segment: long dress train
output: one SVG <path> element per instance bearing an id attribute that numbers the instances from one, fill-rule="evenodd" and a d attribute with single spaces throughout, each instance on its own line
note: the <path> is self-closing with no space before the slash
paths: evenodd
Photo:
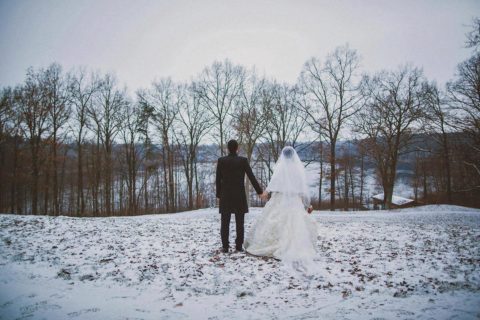
<path id="1" fill-rule="evenodd" d="M 312 261 L 315 255 L 315 245 L 317 238 L 317 228 L 315 220 L 306 212 L 305 205 L 301 196 L 297 195 L 288 195 L 278 192 L 274 192 L 255 222 L 253 227 L 248 234 L 245 243 L 245 248 L 247 252 L 254 255 L 274 257 L 285 262 L 298 262 L 306 264 Z"/>

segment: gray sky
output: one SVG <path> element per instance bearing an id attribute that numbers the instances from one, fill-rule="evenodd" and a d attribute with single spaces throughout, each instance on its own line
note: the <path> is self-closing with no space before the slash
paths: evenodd
<path id="1" fill-rule="evenodd" d="M 295 82 L 304 62 L 312 56 L 323 58 L 338 45 L 348 43 L 361 54 L 363 71 L 374 71 L 384 68 L 395 68 L 406 61 L 422 67 L 429 78 L 443 84 L 453 76 L 457 64 L 472 53 L 463 47 L 466 32 L 473 16 L 480 16 L 480 1 L 421 1 L 332 1 L 159 1 L 135 0 L 129 1 L 45 0 L 0 0 L 0 86 L 13 85 L 22 81 L 27 67 L 45 66 L 55 61 L 69 69 L 74 66 L 85 66 L 91 69 L 114 72 L 120 80 L 132 90 L 148 86 L 152 80 L 170 76 L 176 80 L 188 80 L 216 59 L 230 58 L 234 62 L 248 67 L 255 65 L 260 73 L 280 81 Z"/>

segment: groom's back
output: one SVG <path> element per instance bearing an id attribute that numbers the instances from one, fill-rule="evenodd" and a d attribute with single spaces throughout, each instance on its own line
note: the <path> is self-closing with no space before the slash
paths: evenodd
<path id="1" fill-rule="evenodd" d="M 247 160 L 246 158 L 234 155 L 228 155 L 218 159 L 219 170 L 222 178 L 222 186 L 227 188 L 231 187 L 236 188 L 244 187 L 245 167 Z"/>
<path id="2" fill-rule="evenodd" d="M 253 174 L 247 158 L 238 156 L 234 154 L 231 154 L 227 156 L 219 158 L 218 160 L 216 176 L 216 194 L 220 201 L 219 210 L 220 208 L 220 213 L 244 213 L 248 212 L 248 208 L 244 182 L 245 174 L 248 176 L 254 188 L 258 194 L 262 194 L 262 190 L 259 185 Z"/>

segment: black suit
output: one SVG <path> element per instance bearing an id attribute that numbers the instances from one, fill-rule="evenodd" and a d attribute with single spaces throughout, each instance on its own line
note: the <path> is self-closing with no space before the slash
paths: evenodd
<path id="1" fill-rule="evenodd" d="M 229 155 L 218 159 L 216 174 L 216 195 L 219 200 L 219 211 L 221 215 L 221 234 L 223 247 L 228 249 L 229 243 L 229 228 L 231 213 L 235 214 L 237 236 L 236 243 L 237 250 L 241 248 L 243 244 L 244 232 L 244 214 L 248 212 L 248 207 L 245 189 L 244 179 L 246 174 L 251 182 L 257 194 L 262 194 L 262 189 L 256 179 L 248 162 L 247 158 L 238 156 L 235 154 L 229 154 Z"/>

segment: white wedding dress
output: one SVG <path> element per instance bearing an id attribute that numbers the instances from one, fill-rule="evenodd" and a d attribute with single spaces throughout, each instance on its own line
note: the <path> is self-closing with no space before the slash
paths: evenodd
<path id="1" fill-rule="evenodd" d="M 300 264 L 304 266 L 311 263 L 316 254 L 315 245 L 317 238 L 317 228 L 315 220 L 307 213 L 306 208 L 309 204 L 309 190 L 306 180 L 305 169 L 293 147 L 285 147 L 275 166 L 273 175 L 266 190 L 273 194 L 266 204 L 262 212 L 255 222 L 253 227 L 246 237 L 245 248 L 248 253 L 255 255 L 273 257 L 288 263 Z"/>

